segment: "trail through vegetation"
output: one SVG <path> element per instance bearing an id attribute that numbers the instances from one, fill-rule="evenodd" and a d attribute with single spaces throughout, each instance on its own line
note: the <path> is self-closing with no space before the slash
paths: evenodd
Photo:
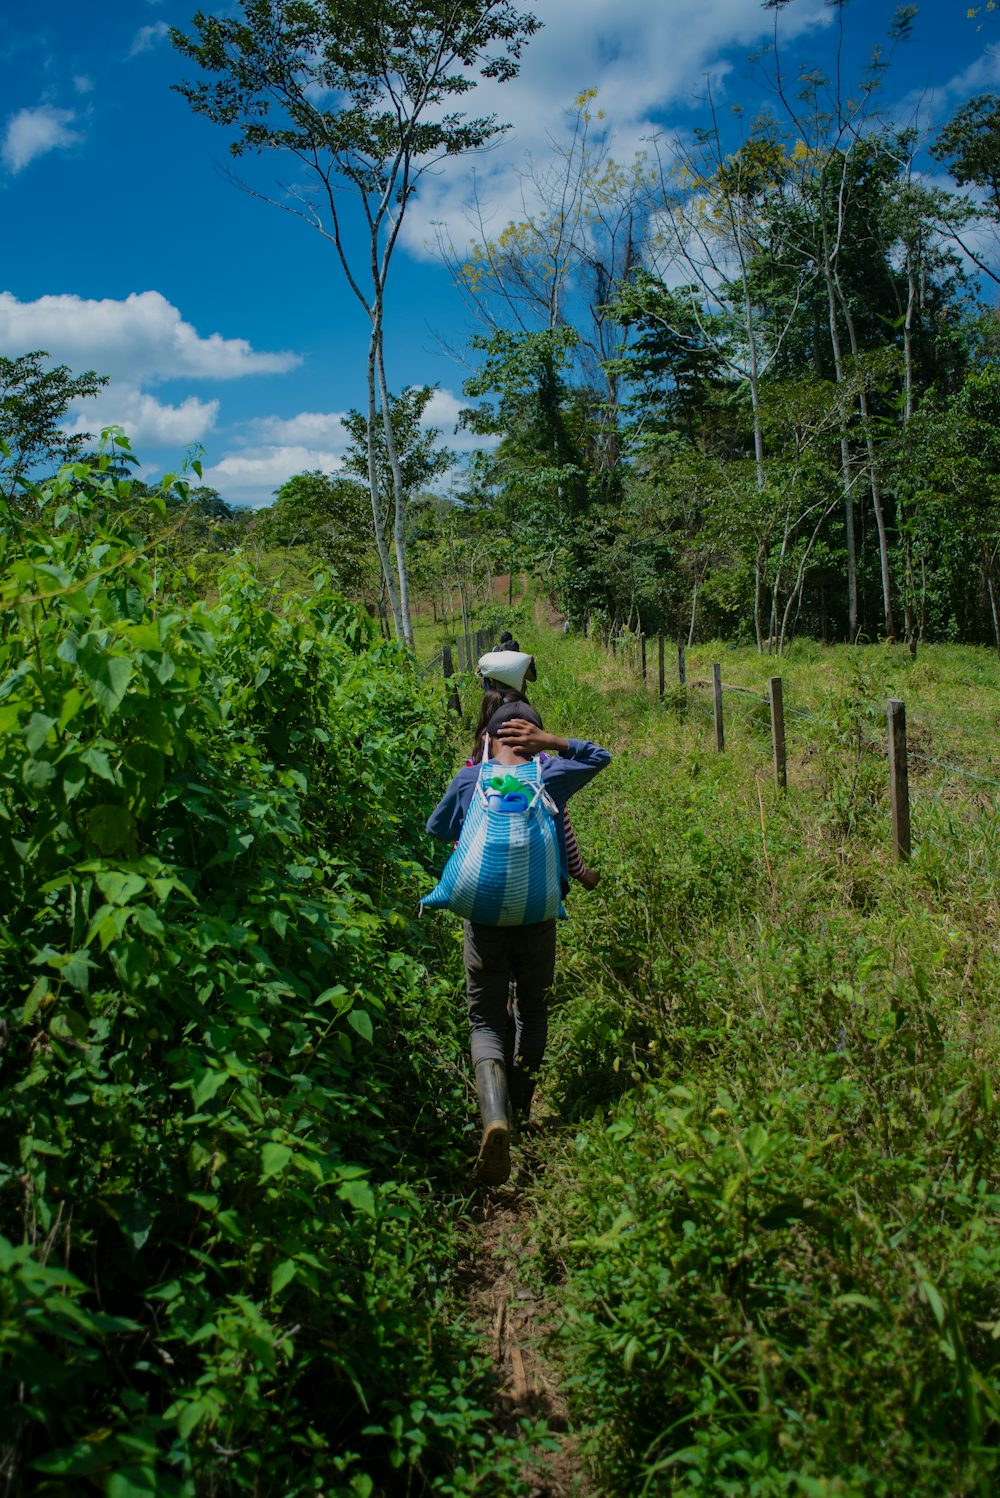
<path id="1" fill-rule="evenodd" d="M 712 752 L 705 703 L 641 688 L 633 654 L 532 624 L 527 599 L 513 623 L 542 668 L 532 695 L 549 725 L 606 743 L 614 766 L 573 802 L 577 836 L 603 881 L 591 895 L 576 889 L 561 940 L 540 1133 L 520 1146 L 514 1187 L 481 1201 L 468 1178 L 472 1140 L 459 923 L 415 914 L 441 860 L 422 823 L 466 747 L 475 682 L 465 675 L 466 723 L 448 718 L 444 687 L 318 577 L 310 592 L 280 601 L 237 565 L 207 603 L 151 542 L 171 492 L 134 491 L 112 455 L 67 469 L 3 530 L 0 599 L 0 971 L 5 999 L 0 1104 L 0 1480 L 10 1497 L 92 1488 L 111 1497 L 323 1493 L 331 1498 L 724 1495 L 988 1496 L 1000 1475 L 1000 1242 L 998 1052 L 1000 817 L 993 794 L 958 784 L 941 759 L 998 779 L 999 668 L 984 649 L 793 648 L 787 697 L 811 715 L 789 721 L 789 794 L 769 785 L 766 711 L 754 694 L 732 697 L 724 756 Z M 914 778 L 912 862 L 891 862 L 884 758 L 878 745 L 887 695 L 902 696 L 925 727 L 927 762 Z M 754 651 L 728 653 L 727 676 L 750 688 L 768 668 Z"/>
<path id="2" fill-rule="evenodd" d="M 517 1147 L 513 1185 L 481 1195 L 472 1214 L 466 1241 L 466 1258 L 459 1268 L 460 1279 L 467 1286 L 470 1313 L 492 1361 L 495 1384 L 494 1417 L 499 1430 L 517 1435 L 523 1420 L 544 1422 L 540 1431 L 527 1443 L 519 1475 L 526 1498 L 583 1498 L 589 1490 L 579 1459 L 576 1437 L 569 1427 L 568 1405 L 560 1387 L 560 1371 L 546 1355 L 545 1345 L 559 1323 L 559 1306 L 550 1289 L 538 1283 L 526 1265 L 532 1251 L 530 1218 L 537 1205 L 526 1193 L 526 1186 L 543 1173 L 548 1130 Z"/>
<path id="3" fill-rule="evenodd" d="M 865 749 L 894 693 L 959 734 L 979 723 L 980 766 L 992 767 L 980 730 L 1000 706 L 996 668 L 983 653 L 946 652 L 917 664 L 899 652 L 815 653 L 788 665 L 815 716 L 790 730 L 790 793 L 782 799 L 770 788 L 766 716 L 750 697 L 733 702 L 725 756 L 714 755 L 706 709 L 662 706 L 636 686 L 635 666 L 574 640 L 548 645 L 536 699 L 548 721 L 581 726 L 616 749 L 615 771 L 573 805 L 581 844 L 605 875 L 594 896 L 576 896 L 562 945 L 546 1088 L 559 1124 L 546 1138 L 546 1171 L 524 1188 L 519 1275 L 557 1310 L 543 1344 L 566 1397 L 586 1480 L 600 1493 L 981 1494 L 993 1489 L 998 1467 L 996 1160 L 998 819 L 993 798 L 944 796 L 940 779 L 919 780 L 914 791 L 915 861 L 906 869 L 890 862 L 884 761 Z M 767 667 L 750 652 L 729 658 L 729 673 L 750 683 Z M 958 684 L 977 681 L 975 702 Z"/>

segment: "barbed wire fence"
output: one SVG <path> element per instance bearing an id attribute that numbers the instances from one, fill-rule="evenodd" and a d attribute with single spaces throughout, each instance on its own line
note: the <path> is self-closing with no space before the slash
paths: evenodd
<path id="1" fill-rule="evenodd" d="M 776 787 L 783 792 L 788 788 L 785 716 L 820 726 L 826 721 L 824 715 L 809 708 L 786 704 L 783 679 L 778 674 L 769 678 L 766 691 L 723 681 L 721 663 L 712 663 L 712 678 L 688 680 L 685 644 L 676 644 L 677 687 L 667 687 L 665 664 L 668 651 L 664 635 L 657 639 L 657 688 L 660 699 L 670 696 L 679 712 L 686 715 L 699 699 L 695 695 L 698 691 L 711 690 L 709 709 L 714 730 L 716 752 L 725 753 L 725 723 L 724 700 L 726 694 L 750 699 L 768 711 L 770 723 L 773 774 Z M 900 698 L 887 698 L 885 705 L 885 736 L 875 737 L 858 725 L 857 749 L 883 758 L 887 764 L 893 855 L 899 862 L 909 858 L 912 850 L 910 811 L 910 764 L 929 766 L 972 786 L 1000 790 L 1000 779 L 969 769 L 954 761 L 907 746 L 907 708 Z M 634 660 L 644 686 L 649 678 L 649 641 L 640 634 L 610 638 L 608 648 L 614 657 Z M 922 713 L 911 714 L 911 721 L 941 732 L 962 733 L 960 726 Z M 954 784 L 950 782 L 936 789 L 934 803 Z"/>

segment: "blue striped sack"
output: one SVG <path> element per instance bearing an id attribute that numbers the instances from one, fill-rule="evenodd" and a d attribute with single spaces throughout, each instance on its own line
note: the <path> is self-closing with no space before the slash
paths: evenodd
<path id="1" fill-rule="evenodd" d="M 521 810 L 508 799 L 508 809 L 500 809 L 497 796 L 488 797 L 485 780 L 498 769 L 484 760 L 456 848 L 447 861 L 437 887 L 421 901 L 423 909 L 445 908 L 466 919 L 490 926 L 520 926 L 562 917 L 559 847 L 557 825 L 559 811 L 544 787 L 541 762 L 537 759 L 512 768 L 516 778 L 526 781 L 526 806 Z"/>

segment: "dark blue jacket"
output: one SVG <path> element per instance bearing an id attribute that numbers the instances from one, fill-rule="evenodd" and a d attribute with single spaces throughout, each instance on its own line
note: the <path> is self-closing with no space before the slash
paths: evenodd
<path id="1" fill-rule="evenodd" d="M 564 810 L 569 799 L 610 763 L 611 757 L 608 751 L 590 742 L 570 738 L 566 751 L 557 757 L 547 758 L 542 762 L 542 777 L 546 790 L 560 811 Z M 481 764 L 463 767 L 454 777 L 427 823 L 427 833 L 443 841 L 454 842 L 459 837 L 470 800 L 481 773 Z M 560 868 L 564 892 L 568 882 L 564 824 L 561 816 L 557 822 L 560 853 Z M 501 774 L 511 767 L 496 766 Z"/>

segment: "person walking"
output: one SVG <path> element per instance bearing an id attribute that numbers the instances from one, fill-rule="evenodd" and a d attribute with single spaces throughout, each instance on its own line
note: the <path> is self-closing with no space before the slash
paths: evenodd
<path id="1" fill-rule="evenodd" d="M 511 1112 L 524 1119 L 528 1114 L 547 1040 L 548 1000 L 554 974 L 556 947 L 556 918 L 516 925 L 496 925 L 469 919 L 465 920 L 464 955 L 472 1057 L 483 1130 L 475 1171 L 482 1184 L 497 1185 L 508 1179 Z M 537 712 L 522 700 L 500 705 L 487 724 L 484 736 L 484 763 L 462 767 L 427 821 L 427 832 L 443 841 L 454 842 L 461 834 L 472 797 L 492 770 L 506 771 L 529 786 L 537 776 L 558 814 L 553 820 L 558 844 L 558 879 L 560 896 L 568 890 L 567 852 L 562 814 L 569 799 L 610 763 L 610 752 L 588 741 L 547 733 Z M 508 995 L 512 977 L 516 984 L 512 1057 L 507 1050 Z"/>
<path id="2" fill-rule="evenodd" d="M 534 657 L 521 651 L 516 641 L 493 651 L 488 652 L 481 656 L 475 669 L 485 691 L 491 688 L 501 690 L 506 697 L 524 696 L 526 684 L 537 680 L 537 672 Z"/>

